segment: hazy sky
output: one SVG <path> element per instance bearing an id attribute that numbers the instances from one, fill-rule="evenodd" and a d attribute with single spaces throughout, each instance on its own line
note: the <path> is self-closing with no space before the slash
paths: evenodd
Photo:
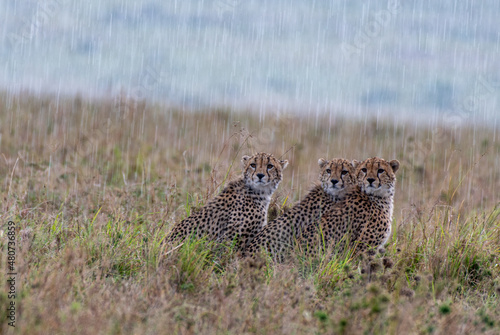
<path id="1" fill-rule="evenodd" d="M 500 92 L 500 0 L 470 1 L 365 1 L 357 0 L 321 1 L 300 0 L 252 1 L 229 0 L 137 1 L 116 0 L 104 1 L 77 1 L 63 0 L 23 1 L 5 0 L 0 2 L 1 37 L 0 60 L 0 85 L 9 90 L 27 89 L 35 92 L 70 93 L 79 92 L 83 95 L 115 95 L 122 90 L 137 99 L 152 99 L 193 108 L 213 106 L 250 107 L 256 110 L 296 110 L 304 113 L 333 112 L 361 115 L 365 113 L 396 113 L 408 115 L 446 113 L 473 115 L 475 119 L 486 120 L 496 117 Z"/>

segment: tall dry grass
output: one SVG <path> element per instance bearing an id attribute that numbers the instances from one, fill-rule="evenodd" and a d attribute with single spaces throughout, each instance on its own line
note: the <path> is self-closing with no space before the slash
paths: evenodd
<path id="1" fill-rule="evenodd" d="M 8 219 L 17 223 L 17 328 L 8 327 L 4 314 L 0 315 L 1 332 L 39 334 L 218 333 L 346 333 L 498 333 L 500 329 L 500 223 L 499 190 L 500 184 L 500 142 L 495 130 L 486 127 L 451 129 L 368 120 L 357 121 L 331 117 L 301 117 L 293 115 L 267 115 L 221 110 L 190 112 L 132 102 L 122 98 L 90 102 L 77 98 L 34 97 L 30 95 L 10 96 L 0 96 L 0 165 L 2 205 L 1 277 L 6 278 L 6 232 Z M 209 241 L 190 241 L 174 251 L 159 246 L 170 227 L 219 191 L 226 181 L 239 176 L 241 155 L 264 150 L 291 161 L 273 201 L 272 216 L 304 196 L 318 175 L 317 158 L 345 157 L 359 160 L 374 155 L 401 161 L 402 167 L 398 174 L 393 232 L 385 253 L 355 260 L 346 255 L 306 259 L 298 250 L 288 262 L 276 265 L 265 258 L 241 262 L 230 245 L 217 245 Z M 5 310 L 9 301 L 5 288 L 0 293 L 0 310 Z"/>

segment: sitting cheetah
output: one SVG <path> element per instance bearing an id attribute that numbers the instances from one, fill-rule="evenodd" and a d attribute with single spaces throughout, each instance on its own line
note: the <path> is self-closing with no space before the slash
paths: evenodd
<path id="1" fill-rule="evenodd" d="M 243 170 L 243 177 L 228 184 L 221 193 L 211 200 L 202 208 L 176 225 L 167 237 L 166 242 L 179 241 L 191 235 L 198 237 L 206 236 L 219 242 L 232 241 L 238 236 L 238 248 L 246 246 L 267 223 L 267 213 L 271 197 L 282 179 L 282 172 L 286 167 L 289 161 L 276 159 L 273 155 L 265 153 L 259 153 L 252 156 L 243 156 L 242 160 Z"/>
<path id="2" fill-rule="evenodd" d="M 342 199 L 349 188 L 354 187 L 356 184 L 354 172 L 356 161 L 351 162 L 344 159 L 334 159 L 329 162 L 321 158 L 318 162 L 320 169 L 320 173 L 319 177 L 320 185 L 316 185 L 299 203 L 294 206 L 286 213 L 272 221 L 261 231 L 250 245 L 244 252 L 244 256 L 252 256 L 262 248 L 264 248 L 277 260 L 282 261 L 284 255 L 287 250 L 293 243 L 295 238 L 299 238 L 304 230 L 309 226 L 316 226 L 323 213 L 326 211 L 338 201 Z"/>
<path id="3" fill-rule="evenodd" d="M 391 232 L 391 228 L 393 209 L 393 201 L 396 180 L 395 173 L 399 168 L 399 163 L 396 159 L 388 162 L 383 159 L 375 157 L 366 160 L 357 166 L 356 171 L 357 186 L 348 191 L 344 198 L 333 206 L 321 219 L 320 232 L 316 229 L 308 229 L 304 234 L 301 244 L 307 244 L 309 256 L 324 247 L 336 247 L 342 252 L 347 241 L 355 245 L 357 253 L 365 251 L 369 247 L 381 247 L 386 243 Z"/>

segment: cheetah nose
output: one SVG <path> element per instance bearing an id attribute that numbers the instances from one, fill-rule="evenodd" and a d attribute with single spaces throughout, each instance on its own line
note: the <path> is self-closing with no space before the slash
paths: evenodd
<path id="1" fill-rule="evenodd" d="M 368 178 L 367 180 L 370 185 L 376 180 L 373 178 Z"/>
<path id="2" fill-rule="evenodd" d="M 334 187 L 339 181 L 336 179 L 332 179 L 331 182 L 333 185 Z"/>
<path id="3" fill-rule="evenodd" d="M 260 173 L 258 175 L 257 173 L 257 177 L 259 178 L 260 181 L 265 175 L 261 173 Z"/>

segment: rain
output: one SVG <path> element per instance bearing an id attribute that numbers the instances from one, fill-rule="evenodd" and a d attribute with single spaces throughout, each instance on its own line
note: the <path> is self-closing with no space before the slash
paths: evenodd
<path id="1" fill-rule="evenodd" d="M 454 1 L 412 1 L 405 3 L 398 1 L 280 1 L 194 0 L 180 1 L 91 1 L 82 3 L 66 0 L 45 1 L 5 1 L 1 3 L 3 48 L 0 54 L 4 69 L 0 79 L 3 86 L 14 91 L 21 89 L 38 93 L 79 94 L 87 96 L 103 96 L 123 91 L 137 98 L 146 98 L 192 109 L 226 106 L 236 109 L 249 108 L 263 114 L 286 110 L 309 115 L 320 113 L 341 113 L 362 118 L 368 115 L 437 119 L 445 113 L 496 124 L 499 70 L 500 33 L 495 23 L 500 10 L 499 2 L 491 0 L 478 3 Z M 484 104 L 476 107 L 477 98 Z"/>
<path id="2" fill-rule="evenodd" d="M 453 333 L 451 315 L 466 332 L 499 330 L 498 302 L 483 308 L 475 299 L 480 295 L 490 302 L 499 296 L 500 186 L 500 1 L 412 0 L 311 0 L 136 0 L 5 0 L 0 2 L 0 155 L 1 196 L 0 249 L 8 251 L 10 232 L 15 232 L 15 262 L 11 270 L 1 269 L 1 274 L 16 273 L 7 293 L 15 292 L 13 322 L 24 332 L 68 332 L 80 332 L 90 314 L 96 321 L 86 332 L 156 333 L 163 319 L 174 333 L 242 333 L 261 332 L 308 333 L 417 332 L 420 323 L 433 331 Z M 383 253 L 364 259 L 334 257 L 309 263 L 297 255 L 283 264 L 242 262 L 235 251 L 197 241 L 192 248 L 164 245 L 171 228 L 201 210 L 243 174 L 242 156 L 266 152 L 289 162 L 281 182 L 272 195 L 265 225 L 290 211 L 318 182 L 318 160 L 340 158 L 361 161 L 374 156 L 399 161 L 391 233 Z M 378 305 L 369 312 L 340 308 L 330 301 L 343 301 L 339 306 L 363 306 L 368 304 L 359 294 L 368 290 Z M 389 312 L 402 308 L 401 296 L 413 314 L 407 319 Z M 112 297 L 96 306 L 90 301 L 100 295 Z M 0 330 L 10 330 L 9 319 L 1 319 Z M 61 306 L 56 317 L 43 308 L 48 303 L 53 311 Z M 421 303 L 432 293 L 434 306 Z M 419 309 L 432 316 L 422 322 Z M 370 324 L 361 315 L 377 315 Z M 50 282 L 60 282 L 67 295 Z M 128 301 L 138 312 L 127 310 Z"/>

